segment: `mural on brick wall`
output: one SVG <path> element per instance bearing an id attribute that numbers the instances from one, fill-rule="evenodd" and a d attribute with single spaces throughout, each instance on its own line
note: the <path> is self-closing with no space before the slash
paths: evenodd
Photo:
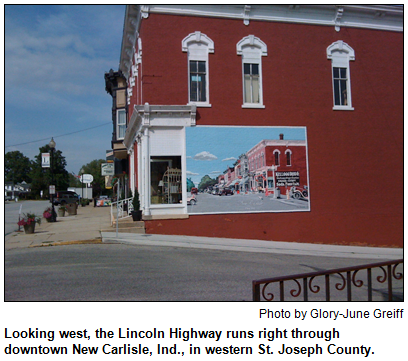
<path id="1" fill-rule="evenodd" d="M 198 126 L 186 129 L 186 137 L 188 214 L 226 213 L 287 212 L 300 211 L 309 211 L 310 207 L 306 127 L 247 127 L 215 126 Z"/>

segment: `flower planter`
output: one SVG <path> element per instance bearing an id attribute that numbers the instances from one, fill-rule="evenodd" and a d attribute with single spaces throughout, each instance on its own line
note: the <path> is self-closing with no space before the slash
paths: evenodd
<path id="1" fill-rule="evenodd" d="M 35 222 L 32 222 L 34 223 L 28 224 L 23 226 L 26 234 L 31 234 L 35 232 Z"/>
<path id="2" fill-rule="evenodd" d="M 64 217 L 65 215 L 65 210 L 63 209 L 58 209 L 58 216 L 60 217 Z"/>
<path id="3" fill-rule="evenodd" d="M 133 211 L 131 212 L 133 220 L 134 221 L 141 221 L 142 217 L 142 211 L 140 210 L 138 211 Z"/>

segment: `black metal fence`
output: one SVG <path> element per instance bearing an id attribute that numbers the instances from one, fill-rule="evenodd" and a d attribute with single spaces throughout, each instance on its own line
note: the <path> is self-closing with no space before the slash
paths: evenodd
<path id="1" fill-rule="evenodd" d="M 368 264 L 360 266 L 335 269 L 325 271 L 308 273 L 257 280 L 253 280 L 253 301 L 301 301 L 303 296 L 303 301 L 396 301 L 403 301 L 403 259 L 398 260 Z M 398 292 L 394 291 L 398 288 Z M 372 297 L 374 293 L 376 297 Z"/>

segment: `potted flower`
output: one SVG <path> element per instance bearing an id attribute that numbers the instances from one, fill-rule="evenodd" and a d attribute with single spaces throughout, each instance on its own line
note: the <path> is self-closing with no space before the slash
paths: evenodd
<path id="1" fill-rule="evenodd" d="M 43 216 L 46 220 L 47 222 L 51 222 L 52 218 L 52 210 L 49 206 L 48 209 L 47 207 L 43 213 Z"/>
<path id="2" fill-rule="evenodd" d="M 54 218 L 53 216 L 53 211 L 51 207 L 47 207 L 43 213 L 43 217 L 45 218 L 47 222 L 53 222 L 53 217 L 55 222 L 56 217 L 55 210 L 54 212 Z"/>
<path id="3" fill-rule="evenodd" d="M 34 214 L 30 213 L 25 213 L 27 214 L 24 214 L 22 219 L 19 220 L 18 225 L 24 227 L 25 233 L 34 233 L 35 229 L 35 225 L 36 223 L 41 224 L 41 217 L 39 217 Z"/>
<path id="4" fill-rule="evenodd" d="M 140 209 L 140 205 L 139 194 L 137 188 L 135 188 L 135 194 L 134 194 L 132 203 L 133 205 L 133 211 L 131 212 L 133 220 L 134 221 L 140 221 L 142 218 L 142 212 Z"/>
<path id="5" fill-rule="evenodd" d="M 60 205 L 62 206 L 59 206 L 58 211 L 58 216 L 60 217 L 64 217 L 65 215 L 65 211 L 66 213 L 67 209 L 64 205 Z"/>

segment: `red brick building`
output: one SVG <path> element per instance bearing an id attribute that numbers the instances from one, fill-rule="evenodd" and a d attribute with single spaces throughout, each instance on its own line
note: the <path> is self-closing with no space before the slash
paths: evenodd
<path id="1" fill-rule="evenodd" d="M 126 11 L 119 69 L 127 80 L 128 122 L 124 142 L 129 155 L 130 188 L 139 187 L 147 233 L 156 233 L 301 242 L 402 247 L 403 237 L 403 8 L 399 6 L 271 5 L 147 5 L 129 5 Z M 309 179 L 307 183 L 300 180 L 301 186 L 308 185 L 310 193 L 310 208 L 309 212 L 188 215 L 186 203 L 186 150 L 185 127 L 221 126 L 281 127 L 303 127 L 307 129 L 306 165 Z M 180 170 L 180 204 L 152 205 L 150 190 L 153 169 L 160 160 Z M 265 162 L 275 163 L 276 149 L 280 151 L 280 163 L 288 164 L 286 148 L 265 147 Z"/>

